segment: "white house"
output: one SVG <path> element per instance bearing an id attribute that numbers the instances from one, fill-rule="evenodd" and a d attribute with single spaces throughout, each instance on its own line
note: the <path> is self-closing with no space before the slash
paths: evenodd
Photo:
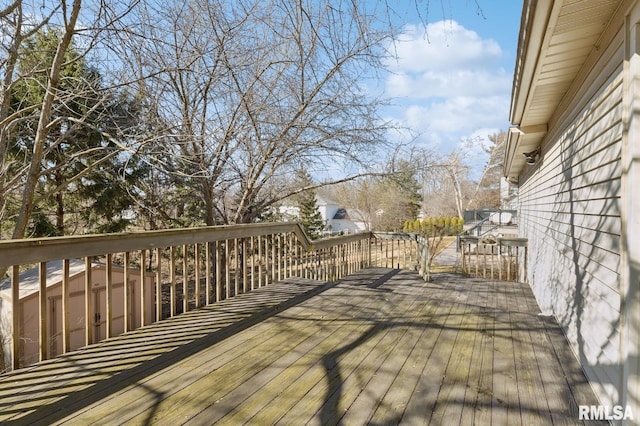
<path id="1" fill-rule="evenodd" d="M 520 236 L 528 238 L 528 280 L 542 309 L 557 318 L 602 405 L 630 407 L 635 417 L 630 423 L 640 422 L 640 135 L 640 0 L 524 0 L 510 111 L 511 127 L 507 144 L 504 174 L 510 182 L 518 185 L 518 211 Z"/>
<path id="2" fill-rule="evenodd" d="M 363 213 L 356 209 L 348 209 L 339 207 L 338 203 L 325 196 L 316 195 L 316 202 L 323 221 L 325 225 L 324 231 L 329 234 L 334 233 L 352 233 L 361 232 L 371 229 Z M 295 206 L 284 205 L 279 208 L 280 214 L 287 220 L 297 220 L 299 217 L 299 208 Z"/>
<path id="3" fill-rule="evenodd" d="M 39 360 L 39 267 L 23 271 L 19 277 L 20 316 L 18 320 L 20 331 L 20 366 L 29 365 Z M 62 353 L 62 288 L 63 270 L 62 261 L 47 262 L 46 271 L 46 305 L 48 329 L 48 352 L 51 357 Z M 75 350 L 85 345 L 85 261 L 72 259 L 69 266 L 69 309 L 70 349 Z M 94 317 L 92 321 L 94 343 L 105 338 L 106 318 L 106 265 L 95 263 L 91 267 L 92 291 L 91 296 L 94 308 Z M 124 332 L 124 268 L 114 265 L 112 269 L 112 313 L 111 334 L 115 336 Z M 13 308 L 10 285 L 11 279 L 0 280 L 0 332 L 5 337 L 4 346 L 5 359 L 9 359 L 10 350 L 11 318 Z M 141 323 L 140 280 L 140 270 L 130 268 L 128 277 L 129 283 L 129 313 L 131 320 L 130 329 L 139 327 Z M 147 277 L 145 285 L 146 323 L 152 323 L 153 308 L 152 277 Z"/>

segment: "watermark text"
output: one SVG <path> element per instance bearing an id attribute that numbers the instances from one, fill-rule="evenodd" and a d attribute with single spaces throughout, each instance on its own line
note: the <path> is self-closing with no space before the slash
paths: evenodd
<path id="1" fill-rule="evenodd" d="M 634 420 L 633 413 L 630 406 L 615 405 L 611 406 L 601 405 L 579 405 L 579 420 Z"/>

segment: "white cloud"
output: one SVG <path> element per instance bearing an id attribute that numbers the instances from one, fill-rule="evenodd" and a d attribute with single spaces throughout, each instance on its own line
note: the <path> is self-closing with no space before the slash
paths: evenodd
<path id="1" fill-rule="evenodd" d="M 425 26 L 407 25 L 390 48 L 390 52 L 398 57 L 388 63 L 392 71 L 400 70 L 411 72 L 422 72 L 428 70 L 446 70 L 464 68 L 471 66 L 489 66 L 500 59 L 503 53 L 497 42 L 491 39 L 483 40 L 476 32 L 466 29 L 455 21 L 440 21 Z"/>
<path id="2" fill-rule="evenodd" d="M 509 105 L 508 98 L 494 96 L 492 97 L 455 97 L 433 102 L 425 105 L 414 104 L 406 107 L 405 116 L 408 126 L 417 130 L 441 133 L 471 134 L 479 128 L 494 127 L 500 127 L 506 118 L 499 113 L 503 111 L 508 111 Z"/>
<path id="3" fill-rule="evenodd" d="M 455 149 L 463 139 L 486 140 L 488 135 L 507 127 L 512 77 L 501 67 L 503 51 L 494 39 L 484 39 L 474 31 L 465 28 L 454 21 L 441 21 L 426 26 L 407 25 L 391 48 L 397 57 L 387 64 L 391 72 L 385 82 L 385 93 L 396 100 L 395 119 L 420 134 L 418 142 L 430 145 L 446 152 Z"/>
<path id="4" fill-rule="evenodd" d="M 480 96 L 490 96 L 499 93 L 507 94 L 511 87 L 511 78 L 504 70 L 500 69 L 493 71 L 482 69 L 477 70 L 467 69 L 459 69 L 446 72 L 425 71 L 421 74 L 396 73 L 388 77 L 386 84 L 386 93 L 392 97 L 401 97 L 421 99 L 433 97 Z"/>

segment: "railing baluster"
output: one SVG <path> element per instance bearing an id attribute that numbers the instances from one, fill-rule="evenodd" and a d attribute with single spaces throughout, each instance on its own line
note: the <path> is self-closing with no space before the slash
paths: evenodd
<path id="1" fill-rule="evenodd" d="M 247 293 L 250 289 L 249 285 L 248 272 L 248 241 L 246 238 L 242 238 L 240 245 L 241 253 L 240 261 L 242 280 L 242 289 L 243 293 Z"/>
<path id="2" fill-rule="evenodd" d="M 155 294 L 155 308 L 156 321 L 159 321 L 163 319 L 162 310 L 163 301 L 162 298 L 162 280 L 163 282 L 162 273 L 162 250 L 159 246 L 156 249 L 156 271 Z M 144 319 L 145 318 L 141 317 L 141 324 L 144 324 Z M 141 303 L 144 303 L 141 298 Z"/>
<path id="3" fill-rule="evenodd" d="M 216 301 L 222 300 L 222 271 L 220 261 L 220 251 L 221 249 L 219 241 L 215 241 L 215 247 L 216 281 Z"/>
<path id="4" fill-rule="evenodd" d="M 13 306 L 12 313 L 12 340 L 11 344 L 12 352 L 12 367 L 14 370 L 19 368 L 20 364 L 20 341 L 21 343 L 20 335 L 21 331 L 19 319 L 22 317 L 22 304 L 20 303 L 19 288 L 19 284 L 20 280 L 19 275 L 19 265 L 13 265 L 12 268 L 11 284 L 12 302 Z"/>
<path id="5" fill-rule="evenodd" d="M 143 249 L 140 252 L 140 262 L 139 260 L 140 268 L 140 276 L 139 289 L 138 293 L 140 294 L 140 323 L 142 327 L 148 323 L 147 319 L 147 315 L 149 315 L 147 306 L 146 301 L 150 296 L 145 293 L 147 293 L 146 280 L 147 273 L 146 262 L 146 257 L 147 251 Z"/>
<path id="6" fill-rule="evenodd" d="M 255 265 L 255 237 L 251 236 L 253 237 L 250 237 L 250 266 L 251 270 L 250 279 L 250 289 L 253 290 L 255 289 Z"/>
<path id="7" fill-rule="evenodd" d="M 195 308 L 201 308 L 200 294 L 201 293 L 200 288 L 201 271 L 200 270 L 201 266 L 200 259 L 200 244 L 196 243 L 194 245 L 194 253 L 195 283 L 194 295 L 195 299 Z"/>
<path id="8" fill-rule="evenodd" d="M 94 315 L 92 287 L 92 266 L 91 257 L 86 257 L 85 260 L 85 327 L 85 345 L 89 345 L 93 343 L 93 328 L 94 320 L 93 315 Z"/>
<path id="9" fill-rule="evenodd" d="M 176 253 L 175 246 L 171 246 L 170 251 L 170 263 L 169 267 L 170 271 L 170 275 L 169 279 L 170 283 L 170 317 L 174 317 L 176 314 L 176 306 L 177 302 L 176 293 Z"/>
<path id="10" fill-rule="evenodd" d="M 46 272 L 47 264 L 46 262 L 40 262 L 39 265 L 39 359 L 42 361 L 47 359 L 48 345 L 49 344 L 47 336 L 47 313 L 46 309 L 47 305 L 47 276 Z"/>
<path id="11" fill-rule="evenodd" d="M 276 236 L 276 246 L 275 244 L 276 249 L 277 271 L 277 278 L 278 279 L 274 278 L 274 282 L 279 281 L 282 279 L 282 256 L 283 258 L 282 252 L 281 235 L 279 234 L 277 235 Z"/>
<path id="12" fill-rule="evenodd" d="M 113 316 L 112 307 L 113 285 L 112 257 L 112 255 L 110 252 L 106 257 L 105 276 L 105 312 L 106 316 L 105 327 L 105 333 L 104 338 L 108 338 L 112 337 L 112 320 Z"/>
<path id="13" fill-rule="evenodd" d="M 211 248 L 211 242 L 205 242 L 205 253 L 206 261 L 205 265 L 206 270 L 205 287 L 205 305 L 210 305 L 212 298 L 211 299 L 212 286 L 212 261 L 211 257 L 212 253 Z"/>
<path id="14" fill-rule="evenodd" d="M 188 276 L 189 278 L 188 269 L 188 246 L 183 244 L 182 275 L 183 300 L 183 312 L 189 312 L 189 283 Z"/>
<path id="15" fill-rule="evenodd" d="M 231 279 L 230 262 L 230 252 L 231 254 L 230 245 L 230 240 L 226 240 L 225 243 L 225 281 L 226 297 L 227 299 L 231 297 L 231 287 L 230 283 Z"/>
<path id="16" fill-rule="evenodd" d="M 64 259 L 63 262 L 62 296 L 62 329 L 63 327 L 62 336 L 63 341 L 62 344 L 63 353 L 66 353 L 70 351 L 70 326 L 69 319 L 70 297 L 69 279 L 70 269 L 70 263 L 69 259 Z"/>
<path id="17" fill-rule="evenodd" d="M 276 275 L 277 271 L 276 260 L 276 240 L 275 235 L 272 234 L 271 237 L 271 283 L 277 282 L 276 281 Z"/>
<path id="18" fill-rule="evenodd" d="M 123 285 L 123 299 L 124 321 L 124 332 L 128 332 L 132 329 L 130 311 L 131 304 L 130 295 L 129 275 L 130 261 L 130 253 L 125 251 L 124 256 Z M 144 264 L 144 259 L 141 257 L 141 264 Z"/>
<path id="19" fill-rule="evenodd" d="M 258 286 L 259 288 L 263 286 L 263 248 L 262 250 L 263 244 L 263 240 L 262 236 L 258 236 L 257 238 L 258 248 Z"/>
<path id="20" fill-rule="evenodd" d="M 239 246 L 241 242 L 241 239 L 234 239 L 233 248 L 235 269 L 234 274 L 234 296 L 240 295 L 241 288 L 240 284 L 241 268 L 241 264 L 240 259 L 241 251 Z"/>

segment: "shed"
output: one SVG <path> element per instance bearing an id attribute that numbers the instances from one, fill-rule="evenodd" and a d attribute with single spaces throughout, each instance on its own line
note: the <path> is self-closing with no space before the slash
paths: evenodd
<path id="1" fill-rule="evenodd" d="M 39 268 L 35 267 L 22 272 L 19 277 L 20 315 L 18 321 L 21 339 L 20 350 L 20 366 L 29 365 L 39 360 L 39 331 L 38 327 L 39 307 Z M 46 263 L 46 280 L 47 292 L 46 309 L 49 327 L 47 331 L 48 341 L 47 354 L 52 357 L 63 353 L 62 324 L 62 296 L 63 262 L 59 260 Z M 86 268 L 84 260 L 72 259 L 69 263 L 69 309 L 70 349 L 75 350 L 85 345 L 85 274 Z M 94 313 L 92 324 L 93 343 L 106 338 L 106 264 L 93 263 L 91 267 L 91 284 Z M 112 336 L 119 335 L 125 331 L 124 298 L 124 267 L 116 265 L 112 265 L 112 315 L 111 332 Z M 9 359 L 10 350 L 11 320 L 12 310 L 11 279 L 0 280 L 0 330 L 3 337 L 5 359 Z M 130 330 L 141 326 L 140 270 L 131 268 L 128 273 L 129 308 Z M 153 308 L 153 277 L 146 277 L 145 286 L 146 324 L 152 322 Z"/>

